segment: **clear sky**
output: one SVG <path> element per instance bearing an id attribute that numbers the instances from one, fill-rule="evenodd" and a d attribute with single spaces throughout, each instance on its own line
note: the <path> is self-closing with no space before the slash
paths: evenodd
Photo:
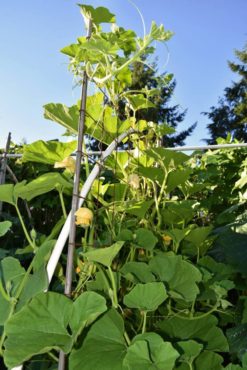
<path id="1" fill-rule="evenodd" d="M 0 143 L 0 147 L 4 146 L 8 132 L 11 131 L 13 140 L 18 143 L 24 138 L 29 142 L 39 139 L 56 139 L 65 131 L 56 124 L 43 119 L 43 105 L 50 102 L 60 102 L 71 106 L 78 98 L 78 91 L 74 89 L 72 76 L 67 70 L 67 58 L 59 52 L 61 48 L 75 41 L 77 37 L 84 34 L 83 21 L 75 1 L 69 0 L 16 0 L 8 1 L 0 0 Z M 170 57 L 167 65 L 167 49 L 159 46 L 157 51 L 161 66 L 160 70 L 174 73 L 177 83 L 174 99 L 175 103 L 188 110 L 184 123 L 178 128 L 182 130 L 198 120 L 197 129 L 187 141 L 188 146 L 202 144 L 200 140 L 208 136 L 205 127 L 208 119 L 201 114 L 217 103 L 218 98 L 235 77 L 227 65 L 227 60 L 234 60 L 234 49 L 242 49 L 247 40 L 247 0 L 134 0 L 141 11 L 148 30 L 152 20 L 164 24 L 166 28 L 174 31 L 175 35 L 168 43 Z M 133 29 L 142 36 L 142 25 L 136 9 L 126 0 L 86 0 L 85 4 L 108 7 L 117 17 L 117 24 Z"/>

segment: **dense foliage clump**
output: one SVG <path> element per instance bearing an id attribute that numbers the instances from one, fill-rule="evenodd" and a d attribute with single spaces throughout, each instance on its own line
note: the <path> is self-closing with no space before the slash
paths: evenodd
<path id="1" fill-rule="evenodd" d="M 149 34 L 140 40 L 134 32 L 112 25 L 110 32 L 102 32 L 100 23 L 115 23 L 115 17 L 106 8 L 81 7 L 86 23 L 92 18 L 93 28 L 90 40 L 82 37 L 62 50 L 70 59 L 70 67 L 80 83 L 84 70 L 95 85 L 95 94 L 87 97 L 85 132 L 88 141 L 94 139 L 107 146 L 122 133 L 129 132 L 130 150 L 113 152 L 106 160 L 83 205 L 76 213 L 77 234 L 73 268 L 72 299 L 63 295 L 65 282 L 66 250 L 62 254 L 50 285 L 47 273 L 47 264 L 69 212 L 73 186 L 74 159 L 70 156 L 76 150 L 76 139 L 66 143 L 40 140 L 31 144 L 10 149 L 23 154 L 22 159 L 8 162 L 20 182 L 14 184 L 9 176 L 6 184 L 0 186 L 0 201 L 4 202 L 0 225 L 1 246 L 0 281 L 0 314 L 2 367 L 10 369 L 23 363 L 26 369 L 56 369 L 60 350 L 66 354 L 69 370 L 136 370 L 140 369 L 181 370 L 238 370 L 247 368 L 246 346 L 247 316 L 246 283 L 246 230 L 247 166 L 245 149 L 232 149 L 186 154 L 165 149 L 159 143 L 175 130 L 166 122 L 145 119 L 141 111 L 154 107 L 160 90 L 141 86 L 137 91 L 125 90 L 133 83 L 131 65 L 140 62 L 153 41 L 167 41 L 172 33 L 153 23 Z M 49 103 L 44 106 L 45 117 L 64 126 L 68 135 L 76 135 L 79 115 L 79 104 L 69 107 L 59 103 Z M 100 158 L 85 155 L 81 170 L 80 182 L 83 187 L 94 164 L 98 165 Z M 25 212 L 27 204 L 32 214 Z M 126 108 L 122 115 L 123 101 Z"/>

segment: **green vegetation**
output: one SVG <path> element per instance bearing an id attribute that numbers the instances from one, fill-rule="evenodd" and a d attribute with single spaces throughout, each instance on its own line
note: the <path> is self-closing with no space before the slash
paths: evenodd
<path id="1" fill-rule="evenodd" d="M 4 202 L 4 219 L 0 224 L 1 247 L 0 280 L 0 353 L 5 367 L 10 369 L 25 362 L 25 369 L 38 370 L 57 369 L 59 350 L 67 354 L 69 370 L 154 370 L 239 370 L 247 368 L 247 357 L 246 240 L 247 163 L 244 149 L 231 149 L 188 155 L 163 149 L 158 143 L 175 130 L 165 122 L 147 121 L 141 114 L 142 110 L 155 107 L 154 100 L 159 94 L 159 89 L 145 87 L 134 91 L 125 89 L 132 84 L 131 64 L 141 62 L 154 41 L 166 42 L 173 34 L 153 22 L 149 34 L 142 39 L 138 38 L 133 31 L 120 28 L 113 24 L 109 32 L 102 31 L 100 23 L 114 23 L 116 18 L 106 9 L 80 6 L 87 25 L 90 13 L 93 21 L 93 32 L 90 41 L 83 37 L 61 51 L 70 57 L 70 68 L 80 84 L 82 73 L 85 69 L 95 87 L 95 93 L 87 98 L 86 119 L 86 133 L 88 140 L 94 139 L 108 145 L 121 133 L 131 128 L 136 131 L 128 137 L 133 151 L 115 152 L 109 157 L 92 187 L 85 204 L 92 212 L 79 212 L 77 220 L 77 240 L 74 261 L 73 287 L 72 300 L 63 295 L 65 277 L 66 255 L 62 254 L 48 291 L 47 263 L 70 208 L 73 185 L 73 161 L 70 157 L 76 146 L 76 142 L 41 141 L 10 149 L 23 154 L 22 159 L 9 162 L 20 182 L 14 185 L 10 182 L 0 186 L 0 201 Z M 67 134 L 76 134 L 79 115 L 79 104 L 69 107 L 59 103 L 49 103 L 44 106 L 44 117 L 65 127 Z M 81 169 L 81 186 L 84 184 L 95 158 L 86 158 Z M 27 215 L 23 201 L 27 201 L 31 211 L 31 221 Z M 126 107 L 124 120 L 119 115 L 123 101 Z"/>
<path id="2" fill-rule="evenodd" d="M 227 134 L 229 133 L 233 139 L 241 140 L 245 142 L 247 141 L 247 133 L 246 129 L 247 119 L 247 67 L 247 46 L 241 51 L 237 50 L 235 53 L 240 63 L 229 62 L 229 66 L 232 71 L 238 75 L 239 79 L 238 81 L 232 83 L 230 87 L 225 88 L 223 98 L 220 99 L 217 106 L 211 107 L 209 113 L 204 113 L 212 121 L 207 125 L 210 135 L 210 139 L 206 141 L 210 144 L 214 144 L 219 137 L 226 139 Z"/>

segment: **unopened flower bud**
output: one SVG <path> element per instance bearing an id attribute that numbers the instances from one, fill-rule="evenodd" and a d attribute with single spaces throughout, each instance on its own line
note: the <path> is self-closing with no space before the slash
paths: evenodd
<path id="1" fill-rule="evenodd" d="M 76 220 L 75 224 L 84 227 L 89 227 L 92 223 L 93 217 L 93 213 L 90 209 L 83 207 L 81 207 L 75 212 Z"/>
<path id="2" fill-rule="evenodd" d="M 55 168 L 64 168 L 68 169 L 71 173 L 74 173 L 75 171 L 76 162 L 75 159 L 70 156 L 71 157 L 67 157 L 63 159 L 63 160 L 59 162 L 55 162 L 54 167 Z"/>
<path id="3" fill-rule="evenodd" d="M 136 190 L 137 189 L 140 187 L 140 180 L 138 175 L 136 174 L 131 174 L 130 176 L 129 174 L 128 182 L 131 187 Z"/>

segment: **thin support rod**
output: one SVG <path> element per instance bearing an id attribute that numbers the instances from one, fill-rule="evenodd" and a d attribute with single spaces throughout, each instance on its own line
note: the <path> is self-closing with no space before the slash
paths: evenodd
<path id="1" fill-rule="evenodd" d="M 67 258 L 66 273 L 64 294 L 70 298 L 71 296 L 72 284 L 74 257 L 75 244 L 76 234 L 75 213 L 78 208 L 80 180 L 80 176 L 82 156 L 82 150 L 84 137 L 84 133 L 86 114 L 86 102 L 87 98 L 88 78 L 86 71 L 84 71 L 83 74 L 81 100 L 79 119 L 78 126 L 78 138 L 77 142 L 76 163 L 73 191 L 72 201 L 71 208 L 71 214 L 70 227 L 68 247 Z M 60 351 L 59 356 L 58 370 L 65 370 L 67 367 L 67 357 L 63 351 Z M 89 40 L 91 36 L 92 32 L 92 21 L 93 20 L 89 19 L 87 34 L 86 38 Z"/>
<path id="2" fill-rule="evenodd" d="M 169 147 L 163 148 L 165 149 L 173 151 L 192 151 L 197 150 L 201 151 L 210 150 L 224 149 L 245 148 L 247 147 L 247 143 L 238 143 L 234 144 L 225 144 L 201 146 L 187 146 Z M 101 155 L 102 151 L 88 151 L 86 156 Z M 6 158 L 22 158 L 22 154 L 6 154 Z M 0 159 L 4 158 L 4 154 L 0 154 Z M 126 152 L 126 150 L 118 150 L 118 152 Z M 73 153 L 70 155 L 74 156 L 77 154 Z"/>
<path id="3" fill-rule="evenodd" d="M 1 161 L 0 176 L 0 185 L 4 184 L 5 183 L 6 171 L 7 160 L 7 156 L 9 149 L 11 141 L 11 133 L 9 132 L 7 139 L 5 151 L 4 150 L 3 156 Z M 3 204 L 4 203 L 0 202 L 0 215 L 2 211 Z"/>
<path id="4" fill-rule="evenodd" d="M 247 147 L 247 143 L 236 143 L 234 144 L 219 144 L 215 145 L 199 146 L 180 146 L 172 148 L 164 148 L 173 151 L 193 151 L 197 150 L 202 151 L 208 150 L 227 149 L 238 148 L 242 148 Z"/>
<path id="5" fill-rule="evenodd" d="M 78 198 L 80 182 L 80 175 L 82 155 L 82 148 L 84 136 L 85 119 L 86 105 L 87 93 L 88 81 L 88 77 L 86 71 L 83 72 L 83 78 L 81 98 L 80 115 L 78 125 L 78 138 L 76 158 L 76 165 L 73 191 L 71 211 L 71 218 L 69 238 L 68 251 L 67 260 L 66 275 L 65 288 L 64 292 L 69 298 L 71 295 L 72 280 L 73 264 L 74 252 L 75 246 L 76 230 L 75 217 L 75 213 L 78 208 Z M 90 39 L 92 30 L 92 21 L 89 19 L 89 23 L 87 35 L 87 39 Z"/>

